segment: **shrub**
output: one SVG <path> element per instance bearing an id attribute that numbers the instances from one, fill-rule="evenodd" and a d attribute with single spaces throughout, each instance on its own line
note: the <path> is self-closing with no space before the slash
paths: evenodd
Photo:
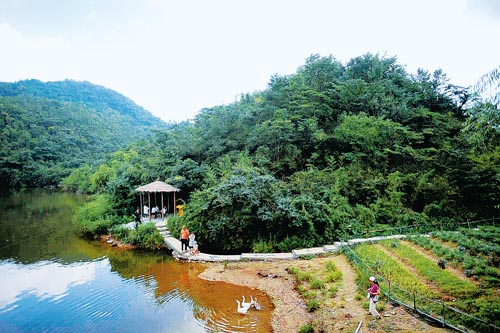
<path id="1" fill-rule="evenodd" d="M 87 237 L 94 238 L 100 235 L 108 233 L 109 228 L 115 223 L 119 223 L 121 221 L 117 217 L 112 215 L 112 210 L 111 199 L 109 195 L 101 194 L 93 197 L 92 201 L 86 203 L 76 211 L 74 219 L 79 226 L 80 230 L 80 234 Z"/>
<path id="2" fill-rule="evenodd" d="M 128 237 L 130 230 L 125 227 L 122 225 L 115 225 L 111 227 L 109 231 L 114 237 L 120 240 L 124 240 Z"/>
<path id="3" fill-rule="evenodd" d="M 170 216 L 167 221 L 167 227 L 169 231 L 170 231 L 172 235 L 179 235 L 183 225 L 187 226 L 186 222 L 185 217 L 181 217 L 177 215 L 175 216 Z"/>
<path id="4" fill-rule="evenodd" d="M 265 241 L 261 239 L 257 240 L 259 241 L 254 242 L 252 249 L 254 253 L 273 253 L 274 251 L 274 243 L 271 241 Z"/>
<path id="5" fill-rule="evenodd" d="M 340 271 L 337 271 L 333 272 L 328 272 L 325 278 L 325 282 L 334 282 L 342 280 L 342 272 Z"/>
<path id="6" fill-rule="evenodd" d="M 283 240 L 277 244 L 278 250 L 281 252 L 289 252 L 295 249 L 306 248 L 308 248 L 314 246 L 314 242 L 305 238 L 306 237 L 295 236 L 291 236 L 293 237 L 287 237 Z"/>
<path id="7" fill-rule="evenodd" d="M 335 284 L 336 285 L 332 285 L 329 289 L 329 291 L 331 295 L 331 297 L 335 297 L 339 289 L 339 286 Z"/>
<path id="8" fill-rule="evenodd" d="M 325 283 L 321 280 L 316 278 L 312 278 L 310 282 L 310 287 L 313 289 L 319 289 L 323 288 Z"/>
<path id="9" fill-rule="evenodd" d="M 297 291 L 301 294 L 306 292 L 306 287 L 302 285 L 298 285 L 296 288 Z"/>
<path id="10" fill-rule="evenodd" d="M 165 246 L 163 237 L 156 228 L 155 224 L 153 223 L 140 224 L 137 230 L 130 230 L 129 234 L 125 241 L 130 244 L 135 246 L 140 249 L 153 250 L 159 250 Z"/>
<path id="11" fill-rule="evenodd" d="M 331 272 L 332 271 L 336 271 L 337 269 L 336 265 L 332 262 L 334 261 L 328 260 L 325 265 L 326 265 L 326 267 L 327 271 Z"/>
<path id="12" fill-rule="evenodd" d="M 310 281 L 312 279 L 312 275 L 311 274 L 307 272 L 300 271 L 296 274 L 298 282 L 303 281 Z"/>
<path id="13" fill-rule="evenodd" d="M 330 259 L 326 263 L 326 267 L 327 273 L 325 278 L 325 282 L 334 282 L 342 280 L 342 273 Z"/>
<path id="14" fill-rule="evenodd" d="M 298 333 L 314 333 L 314 331 L 312 323 L 307 323 L 309 324 L 304 325 L 299 328 Z"/>
<path id="15" fill-rule="evenodd" d="M 316 299 L 317 294 L 316 293 L 316 292 L 308 290 L 305 289 L 302 293 L 301 291 L 301 296 L 305 299 L 310 299 L 308 300 Z"/>
<path id="16" fill-rule="evenodd" d="M 311 299 L 306 302 L 306 308 L 308 312 L 313 312 L 318 309 L 319 303 L 317 299 Z"/>

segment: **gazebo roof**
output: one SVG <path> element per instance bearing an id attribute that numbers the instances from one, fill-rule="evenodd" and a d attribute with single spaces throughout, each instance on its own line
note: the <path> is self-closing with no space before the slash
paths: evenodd
<path id="1" fill-rule="evenodd" d="M 143 192 L 178 192 L 181 190 L 173 186 L 161 181 L 158 180 L 153 182 L 146 185 L 141 186 L 135 189 L 136 191 Z"/>

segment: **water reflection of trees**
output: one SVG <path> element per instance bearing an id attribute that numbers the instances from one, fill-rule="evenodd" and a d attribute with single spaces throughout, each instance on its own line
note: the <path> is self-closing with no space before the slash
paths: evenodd
<path id="1" fill-rule="evenodd" d="M 76 207 L 85 201 L 85 197 L 69 193 L 39 190 L 15 192 L 0 198 L 0 208 L 3 212 L 0 234 L 4 236 L 0 241 L 0 260 L 4 259 L 17 263 L 28 264 L 43 261 L 55 261 L 62 265 L 90 261 L 99 261 L 103 258 L 108 258 L 112 270 L 125 279 L 134 279 L 135 283 L 144 285 L 147 292 L 154 296 L 158 306 L 178 299 L 191 307 L 195 319 L 204 327 L 220 331 L 270 332 L 270 326 L 272 305 L 268 297 L 259 291 L 226 283 L 203 280 L 197 277 L 206 267 L 201 263 L 179 263 L 165 253 L 153 253 L 122 249 L 105 243 L 80 239 L 75 233 L 75 227 L 72 222 L 72 217 Z M 250 312 L 245 317 L 236 312 L 236 299 L 242 296 L 257 296 L 266 310 Z"/>
<path id="2" fill-rule="evenodd" d="M 72 222 L 72 217 L 76 207 L 80 205 L 87 197 L 70 193 L 68 193 L 38 189 L 33 190 L 24 190 L 8 193 L 3 193 L 0 199 L 0 208 L 2 212 L 2 222 L 0 226 L 0 233 L 4 236 L 0 241 L 0 259 L 8 259 L 20 263 L 29 264 L 44 260 L 56 260 L 63 263 L 71 263 L 82 260 L 85 255 L 77 251 L 80 242 L 74 233 L 74 226 Z"/>

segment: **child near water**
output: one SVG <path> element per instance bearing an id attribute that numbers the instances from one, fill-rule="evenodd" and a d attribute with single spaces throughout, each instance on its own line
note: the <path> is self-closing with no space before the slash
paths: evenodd
<path id="1" fill-rule="evenodd" d="M 192 231 L 189 235 L 189 243 L 188 245 L 191 251 L 193 249 L 195 241 L 195 235 Z"/>
<path id="2" fill-rule="evenodd" d="M 191 255 L 195 255 L 199 254 L 198 245 L 196 241 L 194 241 L 193 247 L 191 251 L 190 252 Z"/>

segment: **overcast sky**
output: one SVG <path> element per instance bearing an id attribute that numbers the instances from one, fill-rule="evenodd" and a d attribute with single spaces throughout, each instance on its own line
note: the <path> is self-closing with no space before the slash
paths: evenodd
<path id="1" fill-rule="evenodd" d="M 192 118 L 202 108 L 234 102 L 243 93 L 265 90 L 272 74 L 293 74 L 310 54 L 331 55 L 344 64 L 352 58 L 368 53 L 397 57 L 399 63 L 413 74 L 418 67 L 430 71 L 442 69 L 454 84 L 465 86 L 473 85 L 480 76 L 500 66 L 500 0 L 208 0 L 0 0 L 0 81 L 12 82 L 27 79 L 50 81 L 70 79 L 102 85 L 123 94 L 165 121 L 180 121 Z"/>

